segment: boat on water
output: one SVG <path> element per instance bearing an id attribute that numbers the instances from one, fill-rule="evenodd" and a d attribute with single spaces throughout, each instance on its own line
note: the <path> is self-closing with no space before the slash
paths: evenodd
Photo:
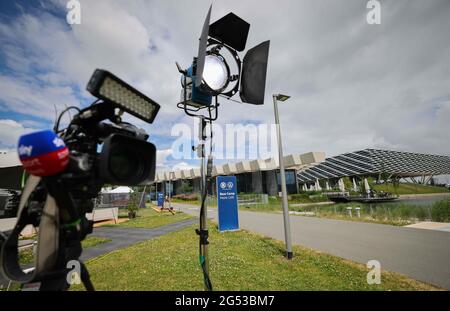
<path id="1" fill-rule="evenodd" d="M 390 193 L 384 192 L 371 192 L 366 195 L 352 195 L 348 192 L 339 192 L 337 193 L 328 193 L 327 196 L 329 200 L 338 203 L 347 203 L 351 202 L 368 203 L 378 203 L 389 202 L 394 201 L 399 199 L 399 197 Z"/>

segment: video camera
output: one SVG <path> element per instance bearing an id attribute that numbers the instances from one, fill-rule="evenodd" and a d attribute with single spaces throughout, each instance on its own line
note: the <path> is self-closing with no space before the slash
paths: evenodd
<path id="1" fill-rule="evenodd" d="M 104 184 L 137 186 L 154 181 L 156 161 L 156 147 L 147 140 L 149 136 L 144 130 L 122 120 L 122 114 L 125 112 L 151 124 L 159 111 L 159 105 L 112 74 L 104 70 L 96 69 L 87 86 L 87 90 L 98 99 L 93 104 L 81 110 L 76 107 L 69 107 L 61 113 L 55 123 L 54 131 L 43 131 L 22 136 L 19 142 L 19 156 L 26 172 L 31 174 L 22 193 L 19 206 L 17 224 L 8 235 L 1 248 L 1 268 L 3 273 L 9 280 L 23 284 L 38 284 L 39 290 L 64 290 L 70 287 L 67 276 L 70 271 L 68 265 L 70 261 L 78 261 L 82 251 L 81 242 L 92 230 L 93 222 L 87 220 L 86 214 L 93 211 L 94 201 Z M 35 260 L 35 269 L 29 273 L 23 272 L 18 259 L 18 239 L 21 231 L 29 224 L 39 228 L 38 242 Z M 59 130 L 62 115 L 72 109 L 78 110 L 65 130 Z M 80 277 L 88 291 L 94 289 L 89 279 L 89 275 L 83 263 L 81 263 Z"/>

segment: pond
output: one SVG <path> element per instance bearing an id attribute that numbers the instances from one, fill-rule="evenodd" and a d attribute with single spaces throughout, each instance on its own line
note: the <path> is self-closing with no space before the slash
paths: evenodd
<path id="1" fill-rule="evenodd" d="M 450 196 L 448 195 L 436 194 L 438 195 L 428 196 L 418 197 L 414 198 L 410 198 L 400 199 L 393 202 L 387 203 L 382 203 L 385 204 L 402 204 L 418 206 L 423 207 L 429 207 L 433 205 L 433 203 L 443 200 L 448 199 L 450 200 Z"/>

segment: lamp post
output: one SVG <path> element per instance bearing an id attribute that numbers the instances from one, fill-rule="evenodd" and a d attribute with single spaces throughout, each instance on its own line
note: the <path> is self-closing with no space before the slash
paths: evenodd
<path id="1" fill-rule="evenodd" d="M 168 198 L 169 204 L 169 208 L 170 210 L 172 206 L 171 205 L 172 188 L 172 173 L 174 172 L 169 171 L 169 194 Z"/>
<path id="2" fill-rule="evenodd" d="M 278 101 L 284 102 L 290 98 L 290 96 L 279 94 L 274 94 L 273 96 L 275 119 L 277 131 L 278 145 L 279 158 L 280 172 L 281 181 L 282 199 L 282 203 L 284 223 L 285 238 L 286 248 L 286 255 L 288 259 L 292 259 L 293 255 L 292 248 L 291 235 L 289 215 L 286 182 L 284 164 L 283 158 L 282 143 L 280 123 L 279 119 L 278 106 Z"/>

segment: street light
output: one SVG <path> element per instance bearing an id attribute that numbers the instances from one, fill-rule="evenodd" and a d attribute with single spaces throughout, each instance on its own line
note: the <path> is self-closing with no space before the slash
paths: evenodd
<path id="1" fill-rule="evenodd" d="M 170 210 L 172 206 L 171 205 L 172 187 L 173 189 L 172 184 L 172 173 L 174 172 L 169 171 L 169 194 L 168 198 L 169 204 L 169 210 Z"/>
<path id="2" fill-rule="evenodd" d="M 289 215 L 286 184 L 284 164 L 283 158 L 282 143 L 280 123 L 279 119 L 278 106 L 278 101 L 284 102 L 291 97 L 286 95 L 280 94 L 274 94 L 273 96 L 274 106 L 275 120 L 277 127 L 277 132 L 279 157 L 280 173 L 282 193 L 282 203 L 284 223 L 285 238 L 286 248 L 286 255 L 288 259 L 292 259 L 293 255 L 292 248 L 291 236 Z"/>
<path id="3" fill-rule="evenodd" d="M 276 97 L 277 101 L 281 101 L 283 102 L 289 99 L 290 97 L 291 96 L 281 94 L 277 94 Z"/>

